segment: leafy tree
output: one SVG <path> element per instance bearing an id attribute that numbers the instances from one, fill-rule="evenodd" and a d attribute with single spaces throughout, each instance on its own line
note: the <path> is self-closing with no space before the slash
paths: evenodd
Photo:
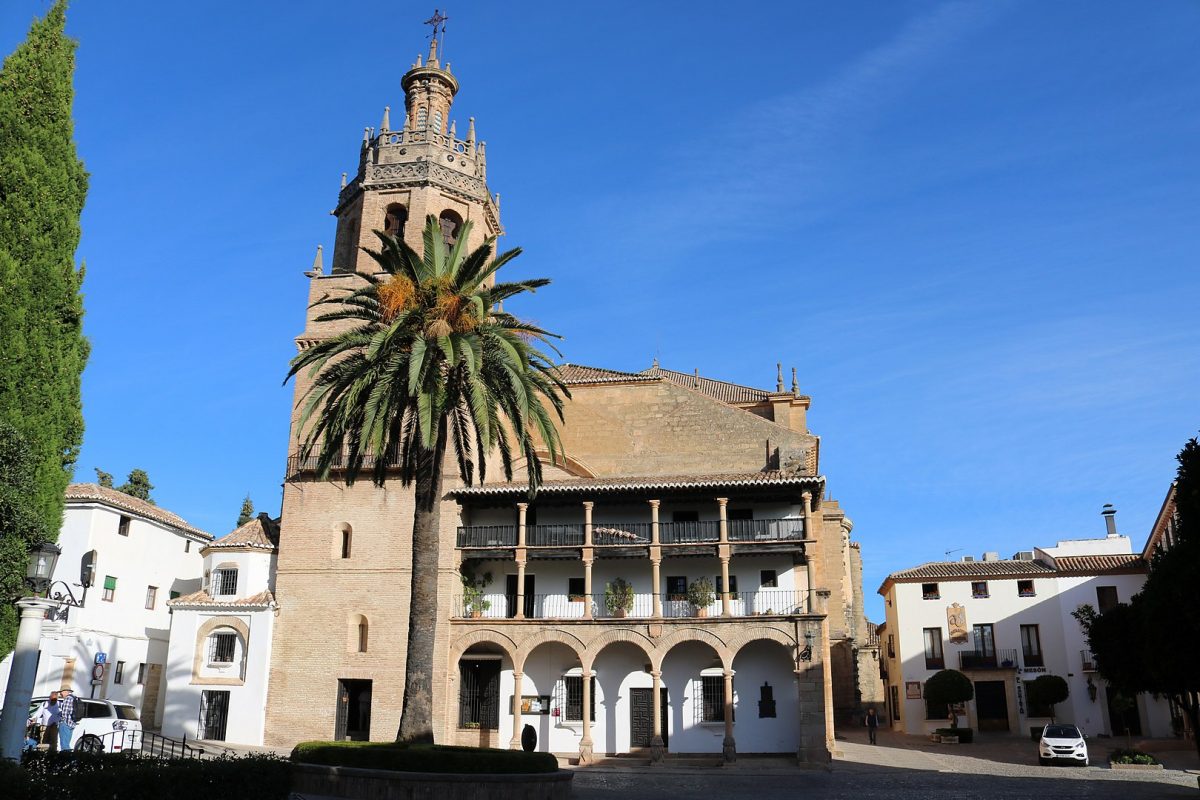
<path id="1" fill-rule="evenodd" d="M 113 488 L 113 478 L 112 474 L 103 471 L 98 468 L 93 468 L 96 474 L 98 486 L 99 485 L 106 488 Z"/>
<path id="2" fill-rule="evenodd" d="M 354 327 L 302 351 L 293 360 L 288 380 L 303 371 L 313 381 L 301 399 L 302 456 L 317 451 L 317 476 L 327 480 L 336 462 L 344 463 L 344 479 L 349 486 L 367 468 L 375 485 L 384 486 L 390 467 L 404 486 L 415 486 L 411 580 L 404 692 L 398 739 L 409 743 L 432 742 L 432 685 L 438 573 L 438 535 L 444 462 L 451 446 L 461 479 L 468 484 L 484 478 L 487 458 L 498 452 L 505 477 L 511 477 L 514 447 L 525 459 L 531 496 L 542 481 L 536 450 L 540 444 L 555 458 L 561 449 L 553 411 L 561 419 L 565 386 L 556 375 L 551 357 L 538 348 L 554 335 L 499 309 L 505 299 L 548 285 L 546 278 L 490 285 L 495 272 L 519 254 L 518 248 L 493 257 L 494 237 L 468 254 L 469 221 L 448 248 L 436 218 L 429 216 L 423 234 L 423 255 L 398 238 L 379 232 L 381 251 L 366 250 L 382 268 L 382 275 L 363 275 L 364 287 L 316 303 L 330 308 L 317 321 L 354 322 Z"/>
<path id="3" fill-rule="evenodd" d="M 255 515 L 254 506 L 248 493 L 242 503 L 240 512 L 237 520 L 236 527 L 240 527 L 253 519 Z"/>
<path id="4" fill-rule="evenodd" d="M 945 669 L 936 673 L 925 682 L 924 695 L 927 701 L 939 705 L 952 706 L 970 701 L 974 696 L 974 690 L 972 682 L 961 671 L 950 669 Z M 951 714 L 950 718 L 952 722 L 951 727 L 957 727 L 957 715 Z"/>
<path id="5" fill-rule="evenodd" d="M 1200 604 L 1196 604 L 1196 588 L 1200 583 L 1200 443 L 1194 438 L 1187 442 L 1177 458 L 1179 464 L 1175 486 L 1175 543 L 1153 557 L 1147 582 L 1129 605 L 1120 605 L 1100 615 L 1091 624 L 1088 639 L 1101 676 L 1120 692 L 1131 697 L 1140 691 L 1169 696 L 1184 712 L 1193 731 L 1200 731 L 1200 661 Z M 1193 737 L 1199 755 L 1200 736 Z"/>
<path id="6" fill-rule="evenodd" d="M 1068 699 L 1069 695 L 1069 687 L 1065 679 L 1059 676 L 1050 674 L 1044 674 L 1027 684 L 1027 699 L 1031 706 L 1049 706 L 1051 710 L 1051 720 L 1054 721 L 1054 706 Z"/>
<path id="7" fill-rule="evenodd" d="M 30 489 L 36 480 L 36 463 L 32 450 L 18 430 L 0 421 L 0 633 L 0 653 L 9 653 L 14 646 L 17 621 L 16 610 L 10 601 L 22 595 L 29 550 L 33 545 L 49 538 L 51 533 L 32 503 Z"/>
<path id="8" fill-rule="evenodd" d="M 21 489 L 31 512 L 53 538 L 61 526 L 65 488 L 69 482 L 82 437 L 80 377 L 88 355 L 88 344 L 82 333 L 82 269 L 75 270 L 74 254 L 80 238 L 80 221 L 88 180 L 74 146 L 72 111 L 75 42 L 64 35 L 66 2 L 57 0 L 42 19 L 34 21 L 25 40 L 5 59 L 0 71 L 0 365 L 0 420 L 20 433 L 32 461 L 32 480 Z M 15 539 L 0 553 L 0 574 L 24 567 L 25 559 Z M 8 609 L 0 620 L 0 656 L 11 639 L 13 613 Z"/>
<path id="9" fill-rule="evenodd" d="M 148 475 L 144 470 L 135 468 L 128 474 L 126 483 L 116 488 L 118 491 L 147 502 L 153 505 L 154 502 L 150 494 L 154 487 L 150 482 Z"/>

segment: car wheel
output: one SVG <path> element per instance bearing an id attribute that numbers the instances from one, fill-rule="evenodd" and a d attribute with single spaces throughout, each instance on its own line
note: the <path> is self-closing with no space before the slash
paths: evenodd
<path id="1" fill-rule="evenodd" d="M 104 746 L 102 742 L 98 737 L 89 734 L 84 736 L 75 744 L 74 748 L 75 752 L 91 754 L 100 754 L 104 752 Z"/>

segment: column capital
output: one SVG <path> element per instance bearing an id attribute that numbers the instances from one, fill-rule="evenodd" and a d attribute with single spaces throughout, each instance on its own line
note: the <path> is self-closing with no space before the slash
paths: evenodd
<path id="1" fill-rule="evenodd" d="M 731 680 L 734 676 L 734 672 L 731 668 L 723 667 L 722 673 L 724 678 L 727 680 Z"/>
<path id="2" fill-rule="evenodd" d="M 662 674 L 661 670 L 655 669 L 650 670 L 651 677 L 657 679 L 661 679 Z"/>
<path id="3" fill-rule="evenodd" d="M 717 497 L 716 500 L 719 506 L 726 506 L 728 503 L 728 498 L 724 497 Z"/>
<path id="4" fill-rule="evenodd" d="M 583 501 L 582 504 L 585 509 L 591 510 L 594 506 L 594 501 Z"/>
<path id="5" fill-rule="evenodd" d="M 518 509 L 524 510 L 528 508 L 529 503 L 525 502 L 517 502 L 516 505 Z"/>
<path id="6" fill-rule="evenodd" d="M 519 679 L 523 677 L 523 672 L 515 669 L 512 673 L 513 679 Z"/>
<path id="7" fill-rule="evenodd" d="M 649 499 L 648 504 L 653 508 L 659 508 L 661 504 L 661 500 L 655 499 Z"/>
<path id="8" fill-rule="evenodd" d="M 807 502 L 811 500 L 812 494 L 810 490 L 806 490 L 801 493 L 801 498 Z"/>

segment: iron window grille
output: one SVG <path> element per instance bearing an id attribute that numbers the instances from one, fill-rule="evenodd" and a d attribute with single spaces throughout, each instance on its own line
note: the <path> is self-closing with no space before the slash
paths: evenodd
<path id="1" fill-rule="evenodd" d="M 499 729 L 499 693 L 500 661 L 471 660 L 460 662 L 459 713 L 459 728 Z"/>
<path id="2" fill-rule="evenodd" d="M 696 709 L 700 712 L 700 723 L 719 723 L 724 721 L 724 677 L 720 675 L 700 677 L 700 703 L 694 704 Z"/>
<path id="3" fill-rule="evenodd" d="M 978 582 L 972 582 L 972 597 L 978 599 L 985 599 L 990 596 L 987 581 L 980 581 Z"/>
<path id="4" fill-rule="evenodd" d="M 564 713 L 564 720 L 582 722 L 583 688 L 582 676 L 564 676 L 564 683 L 566 699 Z M 595 722 L 596 685 L 595 676 L 591 676 L 590 681 L 589 714 L 589 721 Z"/>
<path id="5" fill-rule="evenodd" d="M 210 638 L 209 662 L 215 664 L 228 664 L 233 663 L 236 648 L 237 634 L 233 633 L 215 633 Z"/>
<path id="6" fill-rule="evenodd" d="M 214 594 L 220 596 L 234 595 L 237 593 L 238 573 L 238 569 L 224 569 L 213 572 L 212 585 L 214 590 Z"/>

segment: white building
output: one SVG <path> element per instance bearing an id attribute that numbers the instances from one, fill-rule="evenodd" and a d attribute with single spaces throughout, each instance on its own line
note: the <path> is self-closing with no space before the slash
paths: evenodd
<path id="1" fill-rule="evenodd" d="M 170 601 L 171 619 L 169 654 L 167 662 L 168 690 L 163 732 L 167 737 L 224 741 L 262 745 L 273 622 L 277 605 L 273 596 L 279 523 L 262 514 L 228 535 L 203 547 L 204 586 L 195 592 Z"/>
<path id="2" fill-rule="evenodd" d="M 924 681 L 943 668 L 960 670 L 974 683 L 975 697 L 965 708 L 970 727 L 982 731 L 1004 731 L 1023 734 L 1050 721 L 1049 709 L 1029 706 L 1026 684 L 1044 673 L 1066 678 L 1071 696 L 1053 709 L 1056 720 L 1075 723 L 1086 735 L 1173 735 L 1167 702 L 1143 694 L 1136 697 L 1136 708 L 1125 709 L 1096 671 L 1081 625 L 1071 614 L 1085 604 L 1102 611 L 1118 603 L 1127 603 L 1144 583 L 1148 565 L 1140 554 L 1134 554 L 1129 539 L 1116 533 L 1112 510 L 1106 511 L 1109 533 L 1105 538 L 1061 541 L 1056 546 L 1020 552 L 1002 561 L 995 552 L 954 562 L 935 562 L 890 574 L 878 591 L 886 599 L 886 624 L 880 628 L 888 717 L 894 730 L 919 735 L 947 725 L 947 710 L 925 703 Z"/>
<path id="3" fill-rule="evenodd" d="M 201 586 L 202 568 L 201 550 L 213 537 L 163 508 L 95 484 L 71 484 L 67 490 L 63 524 L 58 541 L 62 551 L 52 580 L 66 583 L 77 597 L 82 596 L 81 563 L 86 553 L 93 553 L 94 584 L 87 592 L 83 608 L 68 608 L 43 624 L 34 697 L 70 685 L 79 696 L 107 698 L 136 705 L 146 729 L 158 729 L 162 722 L 170 615 L 167 604 L 171 598 L 194 592 Z M 0 687 L 6 686 L 11 655 L 0 664 Z M 94 665 L 100 655 L 107 662 L 98 681 L 93 679 Z"/>

